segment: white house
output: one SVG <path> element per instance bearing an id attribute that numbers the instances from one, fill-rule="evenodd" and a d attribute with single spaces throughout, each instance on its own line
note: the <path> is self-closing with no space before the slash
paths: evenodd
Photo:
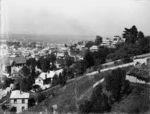
<path id="1" fill-rule="evenodd" d="M 117 35 L 113 37 L 112 44 L 115 45 L 120 43 L 125 42 L 125 39 L 121 38 L 121 37 Z"/>
<path id="2" fill-rule="evenodd" d="M 14 92 L 13 90 L 10 96 L 10 106 L 12 107 L 16 107 L 16 113 L 19 113 L 28 108 L 29 93 L 25 92 L 21 92 L 20 90 L 15 90 Z"/>
<path id="3" fill-rule="evenodd" d="M 92 52 L 98 51 L 98 47 L 94 45 L 90 48 L 91 53 Z"/>
<path id="4" fill-rule="evenodd" d="M 112 41 L 110 38 L 104 38 L 102 44 L 101 42 L 101 46 L 110 46 Z"/>
<path id="5" fill-rule="evenodd" d="M 150 53 L 146 53 L 148 54 L 144 54 L 136 56 L 133 57 L 134 62 L 134 66 L 138 64 L 144 64 L 142 63 L 149 64 L 150 64 Z"/>
<path id="6" fill-rule="evenodd" d="M 50 71 L 46 73 L 42 72 L 35 81 L 35 84 L 33 85 L 38 85 L 42 88 L 40 89 L 44 89 L 43 90 L 50 87 L 51 85 L 52 80 L 55 75 L 59 76 L 59 74 L 62 74 L 63 70 L 64 69 L 60 69 L 55 71 Z"/>
<path id="7" fill-rule="evenodd" d="M 51 71 L 47 73 L 42 72 L 35 81 L 35 85 L 39 85 L 43 90 L 50 87 L 51 85 L 50 81 L 51 83 L 53 76 L 54 78 L 55 72 L 53 71 Z"/>

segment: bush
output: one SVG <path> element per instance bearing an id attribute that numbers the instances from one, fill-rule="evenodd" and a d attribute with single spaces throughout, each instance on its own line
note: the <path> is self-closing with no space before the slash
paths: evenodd
<path id="1" fill-rule="evenodd" d="M 90 113 L 92 109 L 92 105 L 90 101 L 87 100 L 85 101 L 81 104 L 80 103 L 79 109 L 81 113 Z"/>

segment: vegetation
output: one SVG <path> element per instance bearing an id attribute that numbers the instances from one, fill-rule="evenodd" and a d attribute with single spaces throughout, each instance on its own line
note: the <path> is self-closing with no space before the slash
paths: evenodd
<path id="1" fill-rule="evenodd" d="M 111 109 L 112 104 L 116 102 L 116 101 L 120 101 L 120 100 L 123 96 L 125 94 L 129 93 L 129 81 L 125 80 L 125 71 L 120 69 L 116 69 L 111 72 L 111 74 L 105 76 L 105 82 L 103 84 L 99 84 L 94 90 L 90 99 L 90 101 L 86 101 L 81 104 L 79 108 L 82 114 L 83 113 L 90 113 L 90 112 L 94 113 L 98 113 L 109 112 Z"/>

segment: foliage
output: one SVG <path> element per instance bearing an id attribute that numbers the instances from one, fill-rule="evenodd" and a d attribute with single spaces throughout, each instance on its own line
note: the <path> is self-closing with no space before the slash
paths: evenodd
<path id="1" fill-rule="evenodd" d="M 59 77 L 56 75 L 55 74 L 52 80 L 52 86 L 55 86 L 59 84 Z"/>
<path id="2" fill-rule="evenodd" d="M 126 91 L 129 86 L 128 83 L 125 79 L 126 74 L 124 70 L 118 69 L 114 70 L 113 70 L 111 74 L 112 75 L 105 76 L 106 88 L 106 90 L 111 92 L 112 94 L 112 98 L 115 102 L 116 101 L 120 100 L 122 96 L 125 91 L 126 88 Z"/>
<path id="3" fill-rule="evenodd" d="M 94 44 L 94 42 L 92 41 L 88 41 L 85 46 L 85 47 L 89 48 L 93 46 Z"/>
<path id="4" fill-rule="evenodd" d="M 59 84 L 63 86 L 65 85 L 67 80 L 66 76 L 66 72 L 64 70 L 63 72 L 63 76 L 60 72 L 59 77 Z"/>
<path id="5" fill-rule="evenodd" d="M 118 44 L 116 47 L 116 48 L 115 52 L 110 52 L 107 57 L 109 59 L 115 60 L 124 58 L 125 60 L 126 58 L 125 62 L 126 62 L 130 59 L 127 60 L 127 57 L 131 57 L 137 55 L 148 53 L 150 52 L 150 37 L 148 36 L 145 37 L 143 32 L 139 31 L 138 33 L 136 26 L 134 24 L 130 29 L 126 28 L 125 29 L 124 33 L 123 34 L 123 38 L 125 38 L 125 43 L 123 44 Z"/>
<path id="6" fill-rule="evenodd" d="M 29 58 L 28 60 L 27 58 L 27 63 L 26 63 L 28 66 L 33 65 L 35 66 L 37 64 L 35 58 Z"/>
<path id="7" fill-rule="evenodd" d="M 141 47 L 137 46 L 139 45 L 133 44 L 126 44 L 122 45 L 118 50 L 117 49 L 115 53 L 111 53 L 107 55 L 107 58 L 114 60 L 125 58 L 137 55 L 142 54 Z"/>
<path id="8" fill-rule="evenodd" d="M 87 69 L 88 68 L 94 65 L 94 59 L 91 52 L 88 50 L 87 50 L 84 56 L 84 60 L 88 63 Z"/>
<path id="9" fill-rule="evenodd" d="M 138 41 L 137 37 L 138 33 L 137 29 L 135 25 L 133 25 L 130 29 L 126 28 L 125 29 L 124 33 L 123 34 L 123 38 L 125 38 L 125 42 L 128 43 L 132 43 L 132 44 L 136 43 L 137 39 Z"/>
<path id="10" fill-rule="evenodd" d="M 16 107 L 12 106 L 14 107 L 11 107 L 9 111 L 13 113 L 16 113 L 17 109 L 16 111 Z"/>
<path id="11" fill-rule="evenodd" d="M 81 61 L 77 61 L 74 66 L 74 70 L 77 75 L 83 74 L 86 70 L 88 66 L 88 65 L 87 61 L 83 60 L 79 60 Z"/>
<path id="12" fill-rule="evenodd" d="M 34 98 L 30 98 L 29 101 L 29 102 L 28 106 L 31 107 L 35 105 L 35 99 Z"/>
<path id="13" fill-rule="evenodd" d="M 102 39 L 104 39 L 100 36 L 96 36 L 95 42 L 95 46 L 96 44 L 97 46 L 101 44 L 102 43 Z"/>
<path id="14" fill-rule="evenodd" d="M 106 96 L 103 92 L 103 87 L 101 84 L 97 86 L 96 87 L 94 90 L 90 99 L 90 101 L 84 101 L 79 107 L 80 111 L 83 113 L 91 113 L 89 112 L 96 113 L 101 113 L 109 111 L 111 107 L 110 106 L 108 102 L 108 99 L 107 94 Z"/>
<path id="15" fill-rule="evenodd" d="M 71 56 L 66 56 L 64 60 L 64 62 L 65 66 L 69 67 L 70 66 L 74 63 L 74 58 L 70 57 Z"/>
<path id="16" fill-rule="evenodd" d="M 81 113 L 90 113 L 92 109 L 92 103 L 89 101 L 88 100 L 84 101 L 81 105 L 80 103 L 79 109 Z"/>

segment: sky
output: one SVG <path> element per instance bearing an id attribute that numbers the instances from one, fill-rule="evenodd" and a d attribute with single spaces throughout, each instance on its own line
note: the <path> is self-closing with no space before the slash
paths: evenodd
<path id="1" fill-rule="evenodd" d="M 61 35 L 88 35 L 86 36 L 93 35 L 99 35 L 103 37 L 111 37 L 115 35 L 121 35 L 123 32 L 125 27 L 130 28 L 135 24 L 139 31 L 143 31 L 145 35 L 150 35 L 150 12 L 149 14 L 150 8 L 150 0 L 1 0 L 1 33 L 6 33 L 29 34 L 38 34 Z"/>

